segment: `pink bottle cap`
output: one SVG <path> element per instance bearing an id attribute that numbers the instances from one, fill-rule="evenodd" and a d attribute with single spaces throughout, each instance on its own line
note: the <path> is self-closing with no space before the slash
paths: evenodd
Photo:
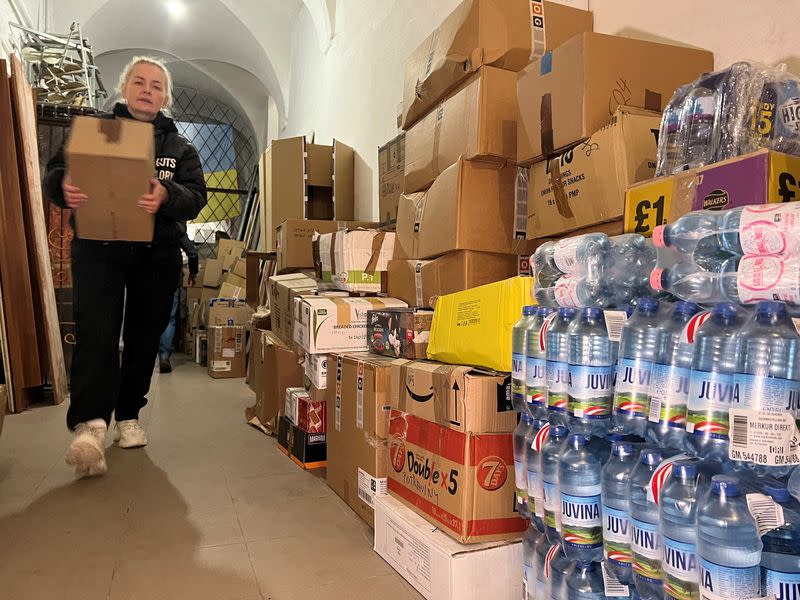
<path id="1" fill-rule="evenodd" d="M 653 244 L 657 247 L 665 247 L 665 225 L 660 225 L 655 227 L 653 231 L 652 238 Z"/>
<path id="2" fill-rule="evenodd" d="M 664 270 L 663 268 L 656 268 L 651 271 L 650 278 L 650 285 L 653 290 L 658 291 L 663 291 L 662 277 Z"/>

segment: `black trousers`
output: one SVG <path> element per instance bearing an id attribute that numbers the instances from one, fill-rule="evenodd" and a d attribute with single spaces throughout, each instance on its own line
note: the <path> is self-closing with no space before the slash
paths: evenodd
<path id="1" fill-rule="evenodd" d="M 101 418 L 109 424 L 113 412 L 117 421 L 136 419 L 141 408 L 145 406 L 159 345 L 160 337 L 169 321 L 174 293 L 177 287 L 182 266 L 179 245 L 117 242 L 101 242 L 74 238 L 72 245 L 73 306 L 76 330 L 76 344 L 71 369 L 71 402 L 67 416 L 67 426 L 72 429 L 81 422 Z M 121 362 L 119 356 L 120 331 L 124 321 L 122 336 L 124 347 Z"/>

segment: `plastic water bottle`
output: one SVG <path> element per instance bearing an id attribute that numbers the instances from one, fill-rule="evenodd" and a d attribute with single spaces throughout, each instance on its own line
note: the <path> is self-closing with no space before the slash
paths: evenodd
<path id="1" fill-rule="evenodd" d="M 529 517 L 527 498 L 527 480 L 528 474 L 526 441 L 530 435 L 533 424 L 533 420 L 527 412 L 521 414 L 520 421 L 512 435 L 514 455 L 515 478 L 516 488 L 516 503 L 517 509 L 521 516 L 526 518 Z"/>
<path id="2" fill-rule="evenodd" d="M 696 516 L 698 498 L 704 494 L 710 481 L 698 478 L 697 464 L 691 461 L 674 461 L 670 478 L 662 489 L 659 507 L 659 520 L 662 537 L 662 567 L 665 598 L 672 600 L 699 599 Z"/>
<path id="3" fill-rule="evenodd" d="M 729 303 L 719 303 L 714 306 L 709 317 L 697 331 L 694 344 L 692 369 L 687 404 L 687 427 L 686 448 L 690 453 L 700 457 L 724 462 L 728 460 L 729 422 L 729 408 L 739 406 L 740 394 L 734 379 L 737 363 L 737 333 L 741 324 L 740 314 L 735 306 Z"/>
<path id="4" fill-rule="evenodd" d="M 652 239 L 656 248 L 673 248 L 690 257 L 693 255 L 700 240 L 716 235 L 725 230 L 725 224 L 726 212 L 720 211 L 702 210 L 688 213 L 669 224 L 654 227 Z"/>
<path id="5" fill-rule="evenodd" d="M 630 477 L 638 458 L 638 450 L 632 443 L 621 441 L 612 444 L 611 456 L 602 468 L 601 475 L 601 490 L 603 522 L 603 543 L 607 569 L 613 572 L 619 581 L 629 585 L 633 583 L 631 562 L 632 560 L 630 538 Z"/>
<path id="6" fill-rule="evenodd" d="M 739 334 L 739 350 L 738 365 L 734 381 L 738 389 L 739 403 L 731 407 L 775 413 L 790 413 L 790 421 L 800 416 L 800 338 L 789 316 L 786 305 L 780 302 L 767 301 L 757 304 L 755 318 L 748 321 Z M 731 456 L 740 459 L 739 466 L 751 468 L 757 472 L 777 476 L 787 475 L 794 466 L 794 452 L 783 439 L 783 435 L 779 434 L 772 440 L 772 444 L 749 446 L 749 421 L 764 420 L 751 412 L 750 416 L 740 414 L 732 418 L 731 445 Z M 747 461 L 760 457 L 755 464 Z M 763 432 L 769 431 L 764 428 L 759 429 Z M 784 452 L 778 451 L 783 445 Z"/>
<path id="7" fill-rule="evenodd" d="M 526 403 L 526 358 L 528 329 L 537 312 L 538 306 L 524 306 L 521 319 L 514 326 L 512 330 L 512 376 L 511 380 L 512 394 L 512 406 L 516 412 L 529 412 Z"/>
<path id="8" fill-rule="evenodd" d="M 786 203 L 742 207 L 724 212 L 721 226 L 723 247 L 732 254 L 743 255 L 795 255 L 800 247 L 800 206 L 790 202 Z"/>
<path id="9" fill-rule="evenodd" d="M 651 371 L 657 348 L 656 340 L 660 322 L 658 301 L 650 298 L 641 298 L 633 315 L 623 326 L 620 343 L 619 358 L 614 397 L 614 424 L 625 433 L 643 436 L 649 411 L 649 392 Z"/>
<path id="10" fill-rule="evenodd" d="M 535 566 L 536 562 L 535 557 L 536 544 L 543 536 L 532 523 L 526 531 L 523 537 L 522 543 L 523 551 L 523 578 L 524 600 L 535 600 L 536 577 Z"/>
<path id="11" fill-rule="evenodd" d="M 544 495 L 543 480 L 541 476 L 542 465 L 541 460 L 541 451 L 549 433 L 550 425 L 546 419 L 534 419 L 529 433 L 525 441 L 526 449 L 528 509 L 533 523 L 541 533 L 545 533 L 544 518 Z"/>
<path id="12" fill-rule="evenodd" d="M 676 91 L 664 111 L 660 127 L 657 157 L 656 176 L 659 177 L 672 174 L 680 170 L 685 162 L 685 147 L 680 138 L 680 130 L 683 104 L 688 94 L 692 88 L 692 84 L 681 87 Z"/>
<path id="13" fill-rule="evenodd" d="M 652 475 L 663 459 L 660 449 L 644 448 L 640 454 L 639 462 L 631 473 L 629 490 L 631 511 L 631 541 L 633 576 L 633 581 L 637 591 L 643 600 L 659 600 L 663 598 L 662 574 L 661 560 L 662 556 L 661 537 L 659 527 L 658 505 L 648 501 L 647 492 Z"/>
<path id="14" fill-rule="evenodd" d="M 584 276 L 593 281 L 599 280 L 602 271 L 611 259 L 611 243 L 607 235 L 602 233 L 590 233 L 574 237 L 564 238 L 556 242 L 553 255 L 553 260 L 558 270 L 566 274 L 577 276 Z"/>
<path id="15" fill-rule="evenodd" d="M 671 267 L 654 269 L 651 273 L 650 285 L 656 292 L 668 292 L 683 300 L 703 304 L 710 304 L 725 301 L 740 302 L 743 298 L 739 295 L 738 282 L 738 268 L 741 261 L 737 258 L 727 257 L 713 265 L 709 264 L 706 268 L 701 267 L 693 259 L 687 259 L 677 263 Z"/>
<path id="16" fill-rule="evenodd" d="M 716 127 L 719 108 L 719 97 L 715 90 L 703 87 L 695 87 L 687 96 L 684 106 L 681 135 L 686 151 L 684 169 L 690 169 L 713 163 L 716 151 Z"/>
<path id="17" fill-rule="evenodd" d="M 542 536 L 535 546 L 535 559 L 534 570 L 536 575 L 535 600 L 547 600 L 549 596 L 548 588 L 550 577 L 550 562 L 555 555 L 560 551 L 560 546 L 556 544 L 552 544 L 548 541 L 546 536 Z"/>
<path id="18" fill-rule="evenodd" d="M 581 277 L 570 275 L 565 275 L 556 281 L 554 289 L 554 296 L 558 305 L 562 307 L 571 307 L 575 308 L 588 307 L 607 308 L 617 303 L 619 297 L 618 293 L 622 286 L 616 286 L 613 278 L 604 276 L 593 280 L 586 277 Z"/>
<path id="19" fill-rule="evenodd" d="M 689 340 L 689 335 L 693 340 L 694 330 L 701 318 L 693 319 L 700 310 L 697 304 L 679 301 L 674 304 L 672 315 L 659 327 L 656 338 L 656 351 L 655 362 L 651 371 L 650 392 L 650 407 L 645 435 L 648 440 L 664 447 L 683 449 L 685 441 L 687 402 L 693 355 L 693 347 Z M 693 331 L 687 331 L 691 322 Z"/>
<path id="20" fill-rule="evenodd" d="M 616 366 L 612 352 L 612 344 L 609 339 L 602 310 L 598 308 L 584 308 L 568 333 L 569 347 L 569 362 L 568 411 L 570 432 L 592 436 L 604 436 L 609 429 L 614 391 L 614 379 Z"/>
<path id="21" fill-rule="evenodd" d="M 767 532 L 762 536 L 763 548 L 761 562 L 762 594 L 770 597 L 774 596 L 777 600 L 797 600 L 800 596 L 800 506 L 791 496 L 785 486 L 766 485 L 761 490 L 780 506 L 786 523 L 778 528 Z"/>
<path id="22" fill-rule="evenodd" d="M 567 597 L 567 582 L 570 572 L 575 562 L 571 560 L 564 554 L 563 549 L 559 550 L 552 559 L 550 563 L 550 575 L 548 587 L 550 600 L 562 600 Z"/>
<path id="23" fill-rule="evenodd" d="M 539 247 L 531 257 L 531 263 L 533 267 L 534 285 L 534 295 L 537 301 L 540 305 L 551 306 L 556 306 L 555 299 L 553 296 L 553 287 L 557 279 L 563 275 L 563 272 L 559 270 L 554 261 L 554 255 L 556 244 L 555 242 L 546 242 Z"/>
<path id="24" fill-rule="evenodd" d="M 544 494 L 545 532 L 550 542 L 554 544 L 560 544 L 562 540 L 561 536 L 562 528 L 561 501 L 559 483 L 559 459 L 562 445 L 568 434 L 567 428 L 563 426 L 550 426 L 548 437 L 541 451 L 541 460 L 542 468 L 541 472 Z"/>
<path id="25" fill-rule="evenodd" d="M 612 244 L 612 275 L 615 285 L 627 287 L 637 286 L 648 279 L 650 273 L 656 262 L 656 251 L 652 241 L 638 234 L 625 234 L 611 238 Z"/>
<path id="26" fill-rule="evenodd" d="M 722 598 L 733 600 L 757 598 L 760 593 L 760 568 L 762 545 L 755 519 L 750 515 L 739 478 L 726 475 L 717 475 L 712 478 L 711 488 L 698 503 L 698 550 L 700 573 L 700 587 Z"/>
<path id="27" fill-rule="evenodd" d="M 548 392 L 548 413 L 551 424 L 567 426 L 568 420 L 567 410 L 568 406 L 568 375 L 569 347 L 568 334 L 569 328 L 576 316 L 577 312 L 575 308 L 561 308 L 554 319 L 546 327 L 546 372 Z"/>
<path id="28" fill-rule="evenodd" d="M 547 418 L 547 389 L 546 366 L 545 341 L 542 337 L 542 333 L 545 321 L 555 310 L 550 307 L 539 307 L 528 328 L 526 354 L 526 401 L 529 411 L 534 418 Z"/>
<path id="29" fill-rule="evenodd" d="M 567 578 L 567 600 L 603 600 L 620 599 L 620 596 L 614 596 L 610 590 L 606 590 L 602 572 L 602 568 L 600 563 L 586 563 L 576 562 L 573 566 Z"/>
<path id="30" fill-rule="evenodd" d="M 590 449 L 588 440 L 583 434 L 570 433 L 559 460 L 559 482 L 561 501 L 563 549 L 567 557 L 573 560 L 584 562 L 602 561 L 603 557 L 603 548 L 601 506 L 601 474 L 602 462 Z"/>

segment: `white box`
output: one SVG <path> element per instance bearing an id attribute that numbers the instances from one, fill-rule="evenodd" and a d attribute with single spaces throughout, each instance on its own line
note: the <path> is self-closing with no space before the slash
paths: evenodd
<path id="1" fill-rule="evenodd" d="M 367 310 L 388 308 L 404 308 L 408 305 L 403 301 L 392 298 L 355 298 L 333 297 L 302 297 L 297 316 L 300 325 L 295 328 L 295 341 L 307 354 L 327 354 L 331 353 L 368 351 L 367 336 Z"/>
<path id="2" fill-rule="evenodd" d="M 309 354 L 305 354 L 305 371 L 306 375 L 316 389 L 321 390 L 327 389 L 328 367 L 328 354 L 323 354 L 315 355 Z"/>
<path id="3" fill-rule="evenodd" d="M 286 388 L 285 395 L 285 399 L 284 414 L 293 425 L 298 425 L 299 417 L 299 409 L 298 396 L 308 396 L 308 394 L 304 388 Z"/>
<path id="4" fill-rule="evenodd" d="M 395 238 L 395 233 L 371 229 L 355 229 L 323 234 L 315 236 L 315 261 L 318 265 L 317 277 L 323 285 L 330 285 L 337 289 L 354 292 L 378 293 L 385 291 L 388 266 L 393 257 Z"/>
<path id="5" fill-rule="evenodd" d="M 390 496 L 374 498 L 375 515 L 374 550 L 428 600 L 517 600 L 523 597 L 522 569 L 523 559 L 521 542 L 495 542 L 479 544 L 462 545 Z"/>

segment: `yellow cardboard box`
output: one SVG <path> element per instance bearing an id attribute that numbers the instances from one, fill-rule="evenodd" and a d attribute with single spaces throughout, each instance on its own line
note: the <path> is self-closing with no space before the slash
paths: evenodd
<path id="1" fill-rule="evenodd" d="M 519 320 L 524 305 L 536 304 L 531 294 L 532 277 L 516 277 L 498 282 L 447 295 L 441 296 L 436 304 L 427 355 L 429 359 L 449 364 L 467 365 L 507 372 L 512 371 L 511 346 L 511 335 L 514 324 Z"/>

